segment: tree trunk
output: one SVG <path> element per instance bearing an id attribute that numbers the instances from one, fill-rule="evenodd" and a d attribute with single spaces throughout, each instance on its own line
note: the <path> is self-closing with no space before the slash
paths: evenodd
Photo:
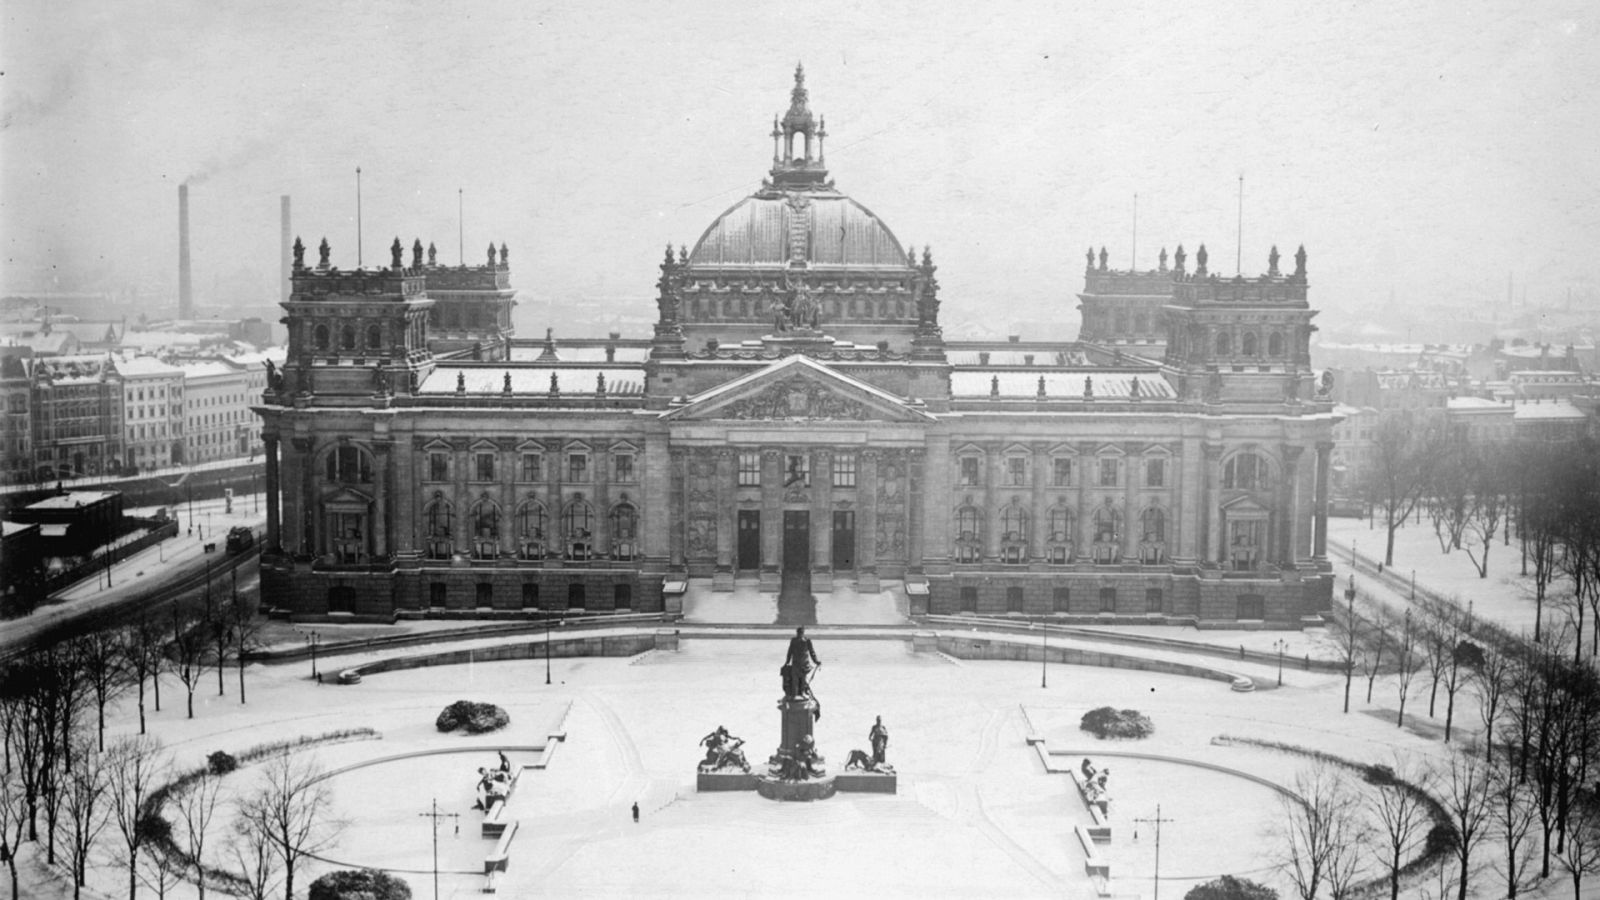
<path id="1" fill-rule="evenodd" d="M 146 732 L 145 691 L 144 678 L 141 676 L 138 683 L 138 701 L 139 725 L 139 734 L 143 736 Z"/>

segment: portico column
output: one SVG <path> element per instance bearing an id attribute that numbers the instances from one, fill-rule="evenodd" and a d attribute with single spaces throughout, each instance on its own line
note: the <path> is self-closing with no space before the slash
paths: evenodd
<path id="1" fill-rule="evenodd" d="M 1283 566 L 1292 567 L 1295 563 L 1298 508 L 1299 478 L 1298 461 L 1305 448 L 1293 445 L 1284 445 L 1281 449 L 1284 461 L 1284 476 L 1279 507 L 1280 525 L 1279 530 L 1280 541 L 1278 555 Z"/>
<path id="2" fill-rule="evenodd" d="M 1028 536 L 1028 555 L 1031 562 L 1043 562 L 1043 531 L 1046 526 L 1047 517 L 1045 507 L 1045 488 L 1048 464 L 1046 444 L 1033 444 L 1031 450 L 1032 492 L 1027 530 Z"/>
<path id="3" fill-rule="evenodd" d="M 374 483 L 374 495 L 372 530 L 372 554 L 375 559 L 386 558 L 389 554 L 388 537 L 389 529 L 388 524 L 389 496 L 392 490 L 393 480 L 391 472 L 392 458 L 392 440 L 380 439 L 373 442 L 374 455 L 377 462 Z"/>
<path id="4" fill-rule="evenodd" d="M 1142 526 L 1135 491 L 1139 466 L 1142 461 L 1140 444 L 1128 441 L 1124 446 L 1125 454 L 1123 495 L 1124 522 L 1122 556 L 1124 563 L 1129 564 L 1136 562 L 1138 557 L 1137 542 Z"/>
<path id="5" fill-rule="evenodd" d="M 999 469 L 1004 462 L 996 447 L 986 444 L 984 462 L 983 506 L 984 524 L 982 555 L 984 561 L 992 563 L 998 561 L 1000 554 L 1001 522 L 996 486 L 999 476 Z"/>
<path id="6" fill-rule="evenodd" d="M 720 573 L 730 573 L 728 583 L 731 591 L 731 573 L 733 569 L 733 548 L 735 521 L 733 505 L 733 450 L 724 448 L 715 450 L 715 492 L 717 508 L 716 548 L 716 570 Z"/>
<path id="7" fill-rule="evenodd" d="M 613 536 L 610 529 L 610 508 L 611 500 L 609 487 L 610 473 L 610 453 L 607 447 L 596 446 L 593 451 L 594 466 L 592 472 L 592 479 L 594 487 L 596 513 L 594 554 L 608 558 L 613 555 L 612 541 Z"/>
<path id="8" fill-rule="evenodd" d="M 281 550 L 281 533 L 279 484 L 280 476 L 278 455 L 279 451 L 279 439 L 276 433 L 264 433 L 263 438 L 266 467 L 267 532 L 266 545 L 269 550 Z"/>
<path id="9" fill-rule="evenodd" d="M 767 447 L 762 449 L 761 466 L 761 567 L 760 572 L 761 590 L 774 592 L 779 586 L 784 535 L 782 508 L 782 500 L 784 489 L 783 451 L 779 448 Z"/>
<path id="10" fill-rule="evenodd" d="M 812 497 L 810 519 L 810 526 L 813 543 L 812 554 L 813 575 L 827 575 L 831 568 L 831 514 L 832 452 L 827 449 L 819 449 L 813 452 L 812 469 Z M 831 586 L 830 580 L 813 578 L 813 590 L 826 589 Z"/>
<path id="11" fill-rule="evenodd" d="M 669 483 L 670 500 L 665 504 L 652 501 L 646 509 L 654 520 L 662 506 L 667 507 L 670 525 L 667 529 L 669 564 L 675 568 L 686 566 L 685 537 L 688 527 L 688 505 L 686 501 L 687 453 L 681 449 L 671 449 L 669 457 L 670 462 Z"/>
<path id="12" fill-rule="evenodd" d="M 907 505 L 908 510 L 907 561 L 908 573 L 919 573 L 923 572 L 925 507 L 924 498 L 924 449 L 914 448 L 907 452 L 907 484 L 908 488 Z"/>
<path id="13" fill-rule="evenodd" d="M 312 455 L 315 446 L 314 439 L 307 437 L 295 437 L 291 442 L 295 452 L 291 461 L 296 477 L 291 488 L 292 510 L 295 516 L 293 539 L 296 553 L 303 556 L 315 554 L 314 543 L 315 525 L 314 520 L 314 477 Z"/>
<path id="14" fill-rule="evenodd" d="M 1225 546 L 1222 528 L 1220 502 L 1222 446 L 1208 442 L 1204 447 L 1205 463 L 1205 504 L 1207 527 L 1204 544 L 1204 561 L 1219 563 L 1224 562 Z"/>
<path id="15" fill-rule="evenodd" d="M 1086 559 L 1091 551 L 1092 522 L 1093 514 L 1089 493 L 1090 479 L 1098 474 L 1093 471 L 1096 459 L 1093 443 L 1085 441 L 1078 444 L 1078 455 L 1075 462 L 1077 469 L 1077 507 L 1074 517 L 1076 528 L 1073 547 L 1075 559 Z"/>
<path id="16" fill-rule="evenodd" d="M 876 450 L 866 450 L 861 453 L 858 491 L 857 566 L 857 590 L 863 592 L 878 592 L 879 587 L 876 569 L 877 555 L 877 489 L 880 452 Z"/>
<path id="17" fill-rule="evenodd" d="M 545 550 L 547 557 L 558 558 L 566 555 L 567 548 L 565 544 L 567 537 L 563 529 L 564 500 L 562 494 L 562 472 L 566 464 L 561 439 L 548 439 L 545 444 L 544 462 L 545 488 L 545 503 L 548 517 Z"/>
<path id="18" fill-rule="evenodd" d="M 1317 442 L 1316 449 L 1314 536 L 1313 556 L 1319 562 L 1326 562 L 1327 523 L 1330 455 L 1334 446 L 1333 442 Z"/>

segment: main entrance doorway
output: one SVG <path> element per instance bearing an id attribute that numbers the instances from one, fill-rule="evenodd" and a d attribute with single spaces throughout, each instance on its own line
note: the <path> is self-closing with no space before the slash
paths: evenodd
<path id="1" fill-rule="evenodd" d="M 839 510 L 832 513 L 832 566 L 835 572 L 855 569 L 855 550 L 856 546 L 855 515 L 854 510 Z"/>
<path id="2" fill-rule="evenodd" d="M 783 571 L 786 577 L 792 572 L 805 572 L 809 578 L 810 562 L 810 545 L 809 512 L 804 510 L 787 510 L 783 512 L 784 520 L 784 532 L 782 561 Z"/>
<path id="3" fill-rule="evenodd" d="M 783 514 L 783 542 L 780 590 L 778 600 L 778 624 L 813 625 L 816 621 L 816 601 L 811 592 L 811 541 L 808 510 L 786 510 Z"/>
<path id="4" fill-rule="evenodd" d="M 760 510 L 738 510 L 737 515 L 737 568 L 741 570 L 755 570 L 760 568 Z"/>

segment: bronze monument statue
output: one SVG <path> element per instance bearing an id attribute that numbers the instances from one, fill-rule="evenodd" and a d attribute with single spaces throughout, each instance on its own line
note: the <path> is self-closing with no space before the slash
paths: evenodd
<path id="1" fill-rule="evenodd" d="M 820 669 L 821 664 L 810 639 L 805 636 L 805 628 L 801 626 L 796 628 L 796 633 L 789 643 L 785 664 L 780 670 L 783 680 L 785 699 L 807 699 L 816 700 L 810 686 L 810 679 L 813 672 Z M 820 718 L 820 707 L 816 717 Z"/>

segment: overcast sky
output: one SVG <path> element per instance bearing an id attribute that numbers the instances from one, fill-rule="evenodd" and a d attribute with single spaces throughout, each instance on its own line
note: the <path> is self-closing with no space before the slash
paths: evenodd
<path id="1" fill-rule="evenodd" d="M 277 271 L 279 195 L 293 195 L 294 229 L 310 246 L 326 234 L 338 266 L 355 266 L 355 166 L 362 166 L 365 263 L 383 263 L 392 237 L 437 242 L 443 260 L 457 262 L 457 188 L 464 189 L 466 258 L 477 261 L 490 239 L 510 245 L 513 281 L 533 308 L 650 297 L 663 244 L 695 241 L 719 212 L 754 190 L 770 164 L 770 119 L 786 107 L 795 62 L 805 62 L 812 109 L 828 119 L 827 161 L 840 189 L 875 211 L 905 244 L 933 244 L 949 312 L 979 315 L 1054 299 L 1070 317 L 1085 246 L 1106 244 L 1117 267 L 1131 261 L 1133 196 L 1139 193 L 1138 266 L 1153 267 L 1159 246 L 1208 244 L 1214 271 L 1234 272 L 1238 177 L 1244 174 L 1244 271 L 1262 272 L 1269 245 L 1308 247 L 1314 306 L 1502 291 L 1508 273 L 1551 296 L 1587 279 L 1600 245 L 1600 10 L 1595 2 L 1215 3 L 694 2 L 690 3 L 253 3 L 6 0 L 0 195 L 8 287 L 29 287 L 47 267 L 93 272 L 171 292 L 176 284 L 176 185 L 190 179 L 197 287 L 244 268 L 260 273 L 267 300 Z"/>

